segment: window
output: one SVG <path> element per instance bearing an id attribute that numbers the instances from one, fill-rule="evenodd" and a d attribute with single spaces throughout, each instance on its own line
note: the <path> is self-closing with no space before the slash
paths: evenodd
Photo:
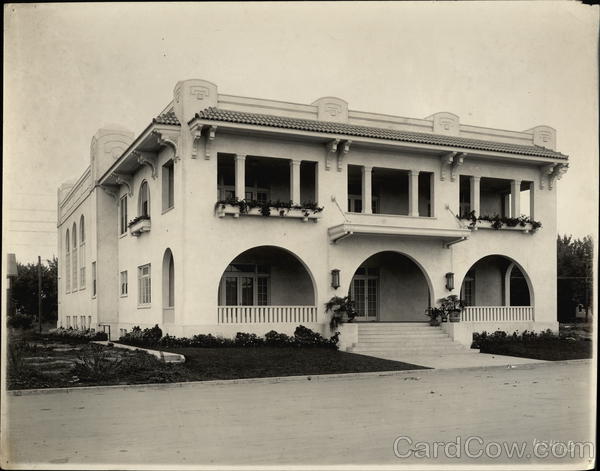
<path id="1" fill-rule="evenodd" d="M 119 205 L 119 233 L 122 234 L 126 233 L 128 224 L 127 217 L 127 194 L 126 196 L 121 197 Z"/>
<path id="2" fill-rule="evenodd" d="M 86 279 L 86 272 L 85 243 L 85 222 L 83 214 L 80 219 L 80 239 L 79 256 L 80 260 L 79 279 L 80 289 L 85 289 Z"/>
<path id="3" fill-rule="evenodd" d="M 71 259 L 72 265 L 72 289 L 73 291 L 77 290 L 78 271 L 77 254 L 77 234 L 76 225 L 77 224 L 73 223 L 71 238 L 72 236 L 72 261 Z"/>
<path id="4" fill-rule="evenodd" d="M 87 329 L 86 322 L 86 317 L 84 316 L 80 316 L 80 323 L 82 331 Z"/>
<path id="5" fill-rule="evenodd" d="M 172 208 L 174 205 L 174 165 L 172 159 L 162 167 L 162 193 L 163 203 L 162 207 L 163 211 Z"/>
<path id="6" fill-rule="evenodd" d="M 362 213 L 362 196 L 358 195 L 348 195 L 348 212 Z M 379 197 L 372 195 L 372 213 L 375 214 L 379 213 Z"/>
<path id="7" fill-rule="evenodd" d="M 91 329 L 91 316 L 88 316 L 87 319 L 87 325 L 88 329 Z"/>
<path id="8" fill-rule="evenodd" d="M 128 272 L 123 270 L 120 274 L 120 295 L 123 296 L 127 296 L 128 294 Z"/>
<path id="9" fill-rule="evenodd" d="M 151 303 L 151 264 L 147 264 L 142 266 L 138 267 L 138 304 L 142 305 L 146 305 Z"/>
<path id="10" fill-rule="evenodd" d="M 69 328 L 71 327 L 71 318 L 70 316 L 66 316 L 66 327 Z"/>
<path id="11" fill-rule="evenodd" d="M 92 297 L 95 297 L 97 292 L 97 275 L 96 262 L 92 262 Z"/>
<path id="12" fill-rule="evenodd" d="M 72 318 L 73 322 L 73 328 L 77 330 L 78 328 L 78 320 L 77 316 L 73 316 Z"/>
<path id="13" fill-rule="evenodd" d="M 269 293 L 270 271 L 270 267 L 265 265 L 243 264 L 232 264 L 227 267 L 221 283 L 220 290 L 220 304 L 225 305 L 269 305 L 270 298 Z"/>
<path id="14" fill-rule="evenodd" d="M 70 236 L 68 228 L 66 234 L 66 241 L 65 246 L 66 250 L 65 259 L 65 282 L 66 292 L 69 293 L 70 291 L 70 275 L 71 271 L 70 264 Z"/>
<path id="15" fill-rule="evenodd" d="M 150 212 L 149 189 L 148 184 L 145 180 L 140 187 L 139 202 L 138 216 L 150 218 Z"/>
<path id="16" fill-rule="evenodd" d="M 470 306 L 475 305 L 475 278 L 473 270 L 470 270 L 465 276 L 460 294 L 460 298 L 464 301 L 465 305 Z"/>

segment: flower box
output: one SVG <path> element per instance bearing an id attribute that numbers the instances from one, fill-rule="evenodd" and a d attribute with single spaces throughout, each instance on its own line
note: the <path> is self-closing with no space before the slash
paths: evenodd
<path id="1" fill-rule="evenodd" d="M 487 229 L 509 231 L 518 231 L 526 233 L 533 232 L 535 231 L 531 223 L 527 223 L 523 226 L 519 224 L 515 226 L 509 226 L 505 224 L 499 229 L 495 229 L 492 225 L 493 223 L 490 221 L 483 221 L 479 220 L 474 227 L 470 227 L 471 231 L 475 231 L 479 229 Z"/>
<path id="2" fill-rule="evenodd" d="M 220 219 L 227 215 L 231 215 L 235 218 L 239 218 L 241 216 L 278 217 L 300 219 L 304 222 L 311 220 L 315 222 L 320 218 L 320 213 L 315 213 L 312 209 L 286 208 L 269 207 L 269 215 L 264 215 L 260 208 L 256 207 L 247 209 L 245 212 L 241 212 L 239 206 L 223 203 L 216 206 L 216 214 Z"/>
<path id="3" fill-rule="evenodd" d="M 151 228 L 151 222 L 149 218 L 143 218 L 145 219 L 140 219 L 132 221 L 129 225 L 129 230 L 131 235 L 137 237 L 145 232 L 149 232 Z"/>

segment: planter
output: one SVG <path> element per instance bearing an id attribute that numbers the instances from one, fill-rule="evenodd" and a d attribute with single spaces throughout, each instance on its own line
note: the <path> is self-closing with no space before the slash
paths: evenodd
<path id="1" fill-rule="evenodd" d="M 460 322 L 460 315 L 461 311 L 452 311 L 451 313 L 450 311 L 449 318 L 450 322 Z"/>
<path id="2" fill-rule="evenodd" d="M 448 315 L 444 314 L 442 315 L 441 316 L 441 322 L 448 322 Z"/>
<path id="3" fill-rule="evenodd" d="M 140 236 L 143 232 L 149 232 L 151 228 L 151 222 L 149 218 L 147 219 L 141 219 L 135 222 L 129 226 L 129 230 L 131 235 L 136 237 Z"/>
<path id="4" fill-rule="evenodd" d="M 440 321 L 437 319 L 434 319 L 430 320 L 430 325 L 433 326 L 438 326 L 440 325 Z"/>
<path id="5" fill-rule="evenodd" d="M 504 223 L 500 229 L 496 229 L 492 227 L 492 221 L 478 221 L 474 227 L 468 227 L 473 231 L 480 229 L 484 229 L 504 231 L 517 231 L 527 233 L 531 232 L 535 232 L 531 223 L 528 223 L 523 226 L 519 225 L 513 226 L 509 226 Z"/>
<path id="6" fill-rule="evenodd" d="M 261 209 L 257 207 L 253 208 L 249 208 L 246 212 L 241 212 L 238 206 L 227 204 L 219 204 L 215 211 L 217 217 L 222 218 L 227 215 L 231 215 L 235 218 L 242 216 L 267 217 L 274 217 L 285 218 L 300 219 L 304 222 L 311 220 L 316 223 L 320 217 L 320 213 L 315 213 L 311 210 L 305 210 L 293 208 L 291 209 L 270 207 L 270 214 L 266 216 L 262 214 Z"/>

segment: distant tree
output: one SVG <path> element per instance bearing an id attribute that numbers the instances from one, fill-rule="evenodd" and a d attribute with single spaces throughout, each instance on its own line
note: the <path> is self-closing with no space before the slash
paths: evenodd
<path id="1" fill-rule="evenodd" d="M 575 309 L 580 304 L 586 311 L 586 318 L 592 303 L 592 276 L 593 244 L 591 236 L 587 236 L 582 239 L 574 239 L 570 234 L 557 237 L 557 264 L 558 288 L 559 320 L 566 320 L 565 317 L 574 317 Z M 563 319 L 561 319 L 561 311 L 569 311 L 562 314 Z"/>
<path id="2" fill-rule="evenodd" d="M 18 274 L 14 281 L 12 292 L 12 297 L 16 310 L 23 315 L 31 316 L 33 318 L 37 318 L 38 308 L 38 269 L 37 264 L 30 263 L 26 264 L 17 263 Z M 56 257 L 41 265 L 42 279 L 42 320 L 53 320 L 57 318 L 57 293 L 58 261 Z"/>

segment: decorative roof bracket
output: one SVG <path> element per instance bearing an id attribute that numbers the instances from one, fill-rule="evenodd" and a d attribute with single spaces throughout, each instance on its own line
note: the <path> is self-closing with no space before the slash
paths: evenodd
<path id="1" fill-rule="evenodd" d="M 110 185 L 104 184 L 102 185 L 98 185 L 105 193 L 111 197 L 116 201 L 120 200 L 119 199 L 119 194 L 118 187 L 114 185 Z"/>
<path id="2" fill-rule="evenodd" d="M 552 174 L 550 174 L 548 178 L 549 182 L 549 189 L 552 189 L 555 180 L 560 180 L 564 174 L 568 171 L 568 164 L 564 164 L 560 163 L 562 164 L 557 164 L 554 168 Z"/>
<path id="3" fill-rule="evenodd" d="M 213 146 L 216 136 L 216 134 L 217 126 L 207 126 L 206 138 L 205 147 L 205 159 L 210 161 Z"/>
<path id="4" fill-rule="evenodd" d="M 445 154 L 440 157 L 441 164 L 440 171 L 440 180 L 444 182 L 446 175 L 446 171 L 452 164 L 454 160 L 454 157 L 459 153 L 455 152 L 450 152 Z"/>
<path id="5" fill-rule="evenodd" d="M 340 171 L 342 170 L 342 162 L 345 156 L 349 153 L 352 142 L 351 140 L 345 140 L 347 141 L 343 141 L 341 148 L 338 147 L 337 166 L 337 170 Z"/>
<path id="6" fill-rule="evenodd" d="M 158 158 L 157 154 L 141 151 L 133 151 L 132 154 L 137 157 L 137 162 L 141 165 L 147 165 L 151 170 L 153 179 L 157 179 L 157 162 Z"/>
<path id="7" fill-rule="evenodd" d="M 549 164 L 541 167 L 540 168 L 540 189 L 544 190 L 544 181 L 546 177 L 546 176 L 550 176 L 554 172 L 554 168 L 557 164 Z M 551 184 L 549 181 L 550 187 L 551 189 Z"/>
<path id="8" fill-rule="evenodd" d="M 112 173 L 112 176 L 116 178 L 116 183 L 119 185 L 126 185 L 128 189 L 128 194 L 131 198 L 133 195 L 133 180 L 132 176 L 118 173 Z"/>
<path id="9" fill-rule="evenodd" d="M 325 170 L 330 170 L 331 165 L 330 162 L 330 158 L 331 158 L 337 153 L 339 142 L 340 144 L 340 139 L 335 139 L 328 142 L 327 141 L 326 147 L 327 153 L 326 151 L 325 162 Z"/>
<path id="10" fill-rule="evenodd" d="M 455 156 L 454 156 L 452 164 L 450 170 L 450 177 L 451 181 L 455 181 L 457 172 L 459 167 L 463 164 L 464 160 L 464 158 L 468 155 L 465 153 L 461 153 Z"/>
<path id="11" fill-rule="evenodd" d="M 158 138 L 158 143 L 160 147 L 171 146 L 174 151 L 174 161 L 180 160 L 179 147 L 179 136 L 177 133 L 169 132 L 159 130 L 155 130 L 151 132 Z"/>

